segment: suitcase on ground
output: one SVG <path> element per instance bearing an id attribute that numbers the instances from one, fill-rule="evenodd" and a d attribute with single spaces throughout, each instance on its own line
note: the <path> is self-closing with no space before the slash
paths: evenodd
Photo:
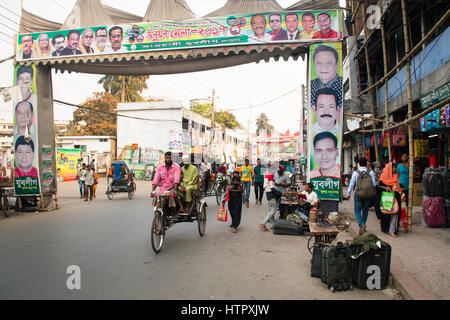
<path id="1" fill-rule="evenodd" d="M 321 278 L 321 274 L 322 270 L 321 271 L 322 261 L 322 256 L 323 248 L 329 246 L 329 245 L 318 242 L 316 242 L 315 244 L 314 242 L 313 253 L 313 257 L 311 263 L 311 277 L 314 277 Z"/>
<path id="2" fill-rule="evenodd" d="M 435 227 L 444 226 L 446 223 L 446 218 L 444 210 L 444 203 L 442 197 L 428 197 L 424 195 L 423 197 L 422 204 L 424 222 L 431 227 Z"/>
<path id="3" fill-rule="evenodd" d="M 350 248 L 338 242 L 338 245 L 334 246 L 324 247 L 322 252 L 321 281 L 327 285 L 331 292 L 347 290 L 353 290 L 352 279 L 352 260 L 351 256 L 352 252 Z"/>
<path id="4" fill-rule="evenodd" d="M 443 177 L 441 173 L 441 170 L 437 169 L 429 168 L 429 169 L 424 171 L 426 172 L 423 175 L 423 182 L 422 180 L 423 188 L 423 194 L 424 196 L 433 197 L 441 197 L 443 194 Z"/>
<path id="5" fill-rule="evenodd" d="M 391 256 L 391 246 L 387 243 L 379 239 L 380 248 L 376 249 L 370 248 L 366 253 L 363 245 L 359 245 L 351 246 L 353 253 L 353 259 L 354 257 L 352 268 L 353 272 L 352 279 L 353 284 L 359 288 L 364 289 L 381 289 L 387 286 L 389 281 Z M 379 270 L 380 277 L 379 281 L 373 277 L 378 270 Z M 377 271 L 373 266 L 377 266 L 379 268 Z"/>
<path id="6" fill-rule="evenodd" d="M 285 220 L 279 219 L 275 219 L 274 230 L 274 234 L 285 235 L 303 235 L 305 231 L 305 227 L 301 226 L 301 225 L 289 222 Z"/>

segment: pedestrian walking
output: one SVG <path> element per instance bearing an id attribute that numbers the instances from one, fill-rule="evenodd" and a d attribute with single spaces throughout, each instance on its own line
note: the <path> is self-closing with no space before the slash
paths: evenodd
<path id="1" fill-rule="evenodd" d="M 269 230 L 266 226 L 266 225 L 269 221 L 273 221 L 273 218 L 276 212 L 278 205 L 277 199 L 274 193 L 273 192 L 275 186 L 274 183 L 274 178 L 273 174 L 269 172 L 264 178 L 264 190 L 266 191 L 266 195 L 269 205 L 269 211 L 259 226 L 262 230 L 266 231 L 270 231 Z"/>
<path id="2" fill-rule="evenodd" d="M 397 201 L 398 205 L 398 209 L 397 213 L 391 214 L 383 214 L 381 221 L 381 231 L 385 233 L 389 233 L 394 238 L 398 236 L 398 232 L 400 220 L 401 209 L 401 205 L 402 197 L 404 200 L 404 196 L 402 188 L 399 182 L 399 176 L 397 172 L 397 164 L 395 163 L 389 162 L 385 167 L 380 177 L 380 181 L 379 186 L 384 191 L 390 192 L 394 192 L 394 196 Z M 381 195 L 379 201 L 381 203 Z"/>
<path id="3" fill-rule="evenodd" d="M 352 191 L 355 190 L 354 199 L 354 209 L 355 217 L 360 229 L 358 234 L 361 235 L 366 231 L 366 225 L 370 204 L 372 200 L 376 195 L 376 186 L 375 175 L 373 171 L 367 168 L 367 158 L 359 158 L 359 169 L 353 172 L 352 176 L 347 193 L 347 200 L 349 199 Z"/>
<path id="4" fill-rule="evenodd" d="M 242 212 L 242 198 L 243 187 L 241 182 L 240 175 L 238 171 L 234 171 L 230 182 L 227 187 L 228 192 L 226 193 L 225 198 L 222 202 L 228 201 L 228 208 L 232 221 L 230 227 L 233 228 L 232 232 L 236 233 L 238 228 L 240 224 Z"/>
<path id="5" fill-rule="evenodd" d="M 403 190 L 403 194 L 405 195 L 406 200 L 406 204 L 408 207 L 409 183 L 409 159 L 408 154 L 402 154 L 401 159 L 402 162 L 397 166 L 397 172 L 399 176 L 399 184 L 402 185 Z M 416 171 L 414 167 L 413 168 L 414 175 Z"/>
<path id="6" fill-rule="evenodd" d="M 244 201 L 246 205 L 247 209 L 249 206 L 250 189 L 254 182 L 254 174 L 252 166 L 249 165 L 249 160 L 245 158 L 245 165 L 240 168 L 241 174 L 241 179 L 244 190 Z"/>
<path id="7" fill-rule="evenodd" d="M 90 164 L 87 168 L 87 171 L 85 180 L 86 188 L 85 197 L 85 201 L 91 200 L 92 202 L 93 198 L 93 190 L 95 181 L 94 172 L 91 167 Z"/>
<path id="8" fill-rule="evenodd" d="M 85 198 L 86 189 L 85 184 L 85 180 L 87 172 L 86 165 L 87 164 L 83 163 L 81 169 L 80 169 L 78 174 L 79 178 L 79 183 L 80 199 Z"/>
<path id="9" fill-rule="evenodd" d="M 262 200 L 264 192 L 264 176 L 262 172 L 263 170 L 261 169 L 265 168 L 265 166 L 261 164 L 261 160 L 257 158 L 257 164 L 258 165 L 253 168 L 254 172 L 254 187 L 256 202 L 257 205 L 262 205 Z"/>
<path id="10" fill-rule="evenodd" d="M 94 181 L 93 194 L 94 200 L 96 197 L 96 191 L 98 184 L 98 174 L 94 168 L 91 169 L 94 171 Z"/>

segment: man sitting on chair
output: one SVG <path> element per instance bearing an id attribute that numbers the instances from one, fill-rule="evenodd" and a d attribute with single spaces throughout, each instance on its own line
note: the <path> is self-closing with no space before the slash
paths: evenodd
<path id="1" fill-rule="evenodd" d="M 190 164 L 190 155 L 182 155 L 182 162 L 183 166 L 181 169 L 183 178 L 182 178 L 179 189 L 180 193 L 179 194 L 181 198 L 183 198 L 186 205 L 184 209 L 181 203 L 181 210 L 185 212 L 185 213 L 189 213 L 194 193 L 196 192 L 198 183 L 199 175 L 198 170 L 195 166 Z"/>
<path id="2" fill-rule="evenodd" d="M 309 213 L 312 208 L 315 212 L 317 210 L 319 202 L 317 194 L 313 190 L 313 184 L 311 183 L 307 183 L 299 198 L 299 207 L 301 211 L 303 211 L 309 218 Z"/>

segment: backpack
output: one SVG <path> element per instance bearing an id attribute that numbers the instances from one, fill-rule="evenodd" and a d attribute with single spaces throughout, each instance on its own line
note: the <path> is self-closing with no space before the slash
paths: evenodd
<path id="1" fill-rule="evenodd" d="M 376 196 L 376 189 L 374 185 L 373 184 L 372 179 L 369 173 L 369 169 L 364 172 L 359 171 L 361 170 L 357 170 L 358 174 L 359 174 L 357 178 L 355 191 L 358 196 L 359 197 L 363 199 L 368 199 L 372 198 Z"/>

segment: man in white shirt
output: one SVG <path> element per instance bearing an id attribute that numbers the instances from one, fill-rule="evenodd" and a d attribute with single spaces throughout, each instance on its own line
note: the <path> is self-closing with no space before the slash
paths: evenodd
<path id="1" fill-rule="evenodd" d="M 301 197 L 299 199 L 299 206 L 301 210 L 302 211 L 308 216 L 311 209 L 313 209 L 317 210 L 319 203 L 319 201 L 317 193 L 313 191 L 313 184 L 311 183 L 307 183 L 305 187 L 305 190 L 300 193 L 305 196 L 306 196 L 306 199 L 305 199 Z"/>

